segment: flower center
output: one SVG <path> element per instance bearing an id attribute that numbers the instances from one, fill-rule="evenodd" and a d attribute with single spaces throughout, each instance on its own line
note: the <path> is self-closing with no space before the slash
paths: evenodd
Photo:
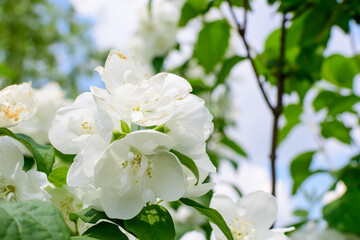
<path id="1" fill-rule="evenodd" d="M 3 199 L 7 201 L 11 201 L 12 200 L 16 201 L 17 199 L 16 200 L 15 190 L 15 186 L 12 185 L 8 183 L 8 181 L 3 177 L 1 178 L 0 179 L 0 200 Z"/>
<path id="2" fill-rule="evenodd" d="M 124 168 L 130 165 L 133 173 L 135 177 L 135 183 L 139 183 L 139 182 L 142 178 L 144 175 L 150 177 L 148 178 L 152 178 L 152 174 L 151 172 L 152 168 L 152 164 L 150 160 L 148 160 L 146 156 L 143 156 L 140 154 L 129 152 L 128 160 L 121 163 L 122 167 Z"/>
<path id="3" fill-rule="evenodd" d="M 16 122 L 20 120 L 22 114 L 27 114 L 27 110 L 26 106 L 20 103 L 14 103 L 10 105 L 9 103 L 1 103 L 0 106 L 0 112 L 1 112 L 9 119 L 11 119 L 15 121 Z"/>
<path id="4" fill-rule="evenodd" d="M 250 240 L 254 238 L 255 234 L 255 228 L 254 230 L 255 223 L 252 222 L 247 220 L 245 217 L 241 216 L 237 216 L 229 225 L 230 229 L 235 240 Z"/>

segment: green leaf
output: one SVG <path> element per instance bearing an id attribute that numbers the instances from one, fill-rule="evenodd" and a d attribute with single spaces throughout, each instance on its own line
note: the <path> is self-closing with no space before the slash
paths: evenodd
<path id="1" fill-rule="evenodd" d="M 360 204 L 359 206 L 360 198 L 360 193 L 358 190 L 350 191 L 348 190 L 342 197 L 334 201 L 327 205 L 323 209 L 323 215 L 328 224 L 330 228 L 333 228 L 343 232 L 360 234 L 359 222 L 360 216 Z"/>
<path id="2" fill-rule="evenodd" d="M 309 151 L 311 152 L 306 152 L 301 154 L 294 159 L 291 163 L 290 170 L 293 181 L 292 195 L 293 193 L 294 195 L 302 183 L 307 178 L 314 173 L 310 171 L 310 165 L 313 158 L 313 155 L 317 152 L 313 151 Z"/>
<path id="3" fill-rule="evenodd" d="M 318 96 L 314 99 L 313 104 L 313 106 L 316 112 L 324 108 L 328 109 L 328 115 L 336 117 L 335 116 L 337 115 L 346 112 L 355 112 L 353 108 L 354 105 L 360 101 L 360 97 L 357 96 L 352 94 L 351 95 L 343 96 L 338 93 L 329 91 L 323 91 L 318 94 Z"/>
<path id="4" fill-rule="evenodd" d="M 296 216 L 303 218 L 307 218 L 308 214 L 308 211 L 307 210 L 299 209 L 297 210 L 295 210 L 293 214 Z"/>
<path id="5" fill-rule="evenodd" d="M 242 156 L 247 157 L 247 154 L 240 145 L 239 145 L 233 140 L 225 136 L 223 136 L 221 140 L 220 141 L 220 142 L 228 147 L 237 153 Z"/>
<path id="6" fill-rule="evenodd" d="M 346 144 L 351 144 L 350 128 L 346 127 L 345 126 L 342 122 L 335 120 L 331 121 L 321 122 L 321 133 L 324 138 L 329 138 L 333 137 Z"/>
<path id="7" fill-rule="evenodd" d="M 19 240 L 23 239 L 30 240 L 48 239 L 57 240 L 62 240 L 70 238 L 71 233 L 58 209 L 51 204 L 40 200 L 29 200 L 31 201 L 19 202 L 11 202 L 0 204 L 0 239 L 5 240 Z"/>
<path id="8" fill-rule="evenodd" d="M 112 142 L 113 142 L 117 140 L 119 140 L 123 138 L 128 134 L 124 133 L 123 133 L 117 130 L 115 130 L 113 131 L 113 135 L 111 141 Z"/>
<path id="9" fill-rule="evenodd" d="M 55 169 L 49 174 L 48 178 L 49 182 L 50 182 L 56 186 L 54 187 L 60 187 L 65 184 L 66 184 L 66 179 L 69 168 L 67 167 L 60 167 Z"/>
<path id="10" fill-rule="evenodd" d="M 128 124 L 123 120 L 119 121 L 121 122 L 121 128 L 122 132 L 126 134 L 131 133 L 131 130 Z"/>
<path id="11" fill-rule="evenodd" d="M 82 235 L 82 236 L 89 237 L 92 239 L 107 240 L 128 240 L 128 237 L 121 231 L 117 225 L 107 222 L 101 222 L 97 224 L 86 230 Z"/>
<path id="12" fill-rule="evenodd" d="M 229 58 L 224 61 L 221 69 L 217 77 L 217 80 L 215 86 L 212 88 L 214 88 L 219 85 L 225 83 L 226 79 L 234 66 L 241 61 L 247 58 L 244 57 L 235 55 Z"/>
<path id="13" fill-rule="evenodd" d="M 51 172 L 53 164 L 55 160 L 55 152 L 53 147 L 48 145 L 43 145 L 36 143 L 33 139 L 26 135 L 22 134 L 15 134 L 9 130 L 5 128 L 0 128 L 0 136 L 7 136 L 11 137 L 15 139 L 24 145 L 32 154 L 34 159 L 35 159 L 37 167 L 37 170 L 46 173 L 47 175 Z"/>
<path id="14" fill-rule="evenodd" d="M 206 0 L 187 0 L 184 4 L 181 10 L 181 15 L 178 24 L 179 27 L 183 27 L 184 26 L 192 19 L 199 15 L 205 10 L 206 6 Z"/>
<path id="15" fill-rule="evenodd" d="M 322 77 L 326 80 L 338 86 L 347 88 L 352 89 L 354 76 L 359 73 L 355 61 L 351 58 L 347 58 L 339 54 L 335 54 L 330 56 L 324 60 L 321 71 L 322 71 Z"/>
<path id="16" fill-rule="evenodd" d="M 286 124 L 282 127 L 280 131 L 279 130 L 278 144 L 282 142 L 288 135 L 295 126 L 301 122 L 300 120 L 300 116 L 302 112 L 302 105 L 300 104 L 288 104 L 284 109 L 284 116 L 286 120 Z"/>
<path id="17" fill-rule="evenodd" d="M 230 27 L 228 23 L 224 20 L 220 20 L 212 22 L 205 23 L 202 29 L 199 33 L 198 39 L 195 45 L 194 53 L 194 57 L 198 60 L 199 65 L 203 67 L 206 73 L 210 73 L 221 60 L 225 53 L 228 46 L 230 35 Z"/>
<path id="18" fill-rule="evenodd" d="M 190 170 L 195 176 L 197 180 L 196 184 L 194 185 L 197 185 L 199 180 L 199 172 L 197 167 L 195 163 L 192 159 L 185 155 L 181 153 L 180 152 L 173 149 L 172 149 L 169 151 L 176 155 L 180 162 Z"/>
<path id="19" fill-rule="evenodd" d="M 143 208 L 141 212 L 135 217 L 129 220 L 124 220 L 126 230 L 134 234 L 138 238 L 142 240 L 169 240 L 174 239 L 175 235 L 175 231 L 173 221 L 170 214 L 168 212 L 163 206 L 155 205 L 151 205 Z"/>
<path id="20" fill-rule="evenodd" d="M 55 148 L 55 153 L 56 157 L 57 157 L 64 161 L 64 162 L 71 163 L 73 162 L 76 155 L 77 154 L 64 154 L 59 151 L 56 149 Z"/>
<path id="21" fill-rule="evenodd" d="M 181 198 L 180 201 L 184 204 L 188 206 L 192 207 L 197 210 L 200 214 L 204 215 L 210 221 L 218 226 L 219 228 L 224 234 L 228 240 L 233 240 L 233 237 L 231 231 L 227 225 L 225 221 L 221 215 L 217 210 L 207 207 L 196 202 L 190 199 L 185 198 Z"/>
<path id="22" fill-rule="evenodd" d="M 78 212 L 72 213 L 70 213 L 69 218 L 72 221 L 76 223 L 79 218 L 86 223 L 90 223 L 93 224 L 97 223 L 100 219 L 108 219 L 108 218 L 105 213 L 94 209 L 94 208 L 89 207 Z"/>
<path id="23" fill-rule="evenodd" d="M 156 74 L 157 73 L 161 72 L 161 71 L 165 58 L 164 56 L 157 56 L 153 58 L 152 61 L 152 66 Z"/>

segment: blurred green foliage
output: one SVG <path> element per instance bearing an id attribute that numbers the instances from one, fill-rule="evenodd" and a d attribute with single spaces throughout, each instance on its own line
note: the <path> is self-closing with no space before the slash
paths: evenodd
<path id="1" fill-rule="evenodd" d="M 12 84 L 16 84 L 27 81 L 32 81 L 34 85 L 38 87 L 49 81 L 56 81 L 69 92 L 71 96 L 76 96 L 78 87 L 77 81 L 82 78 L 91 76 L 93 73 L 93 68 L 98 64 L 93 61 L 102 60 L 103 54 L 96 50 L 89 34 L 89 23 L 84 20 L 77 17 L 74 10 L 68 1 L 26 0 L 20 2 L 8 0 L 0 0 L 0 87 L 2 88 L 7 85 Z"/>

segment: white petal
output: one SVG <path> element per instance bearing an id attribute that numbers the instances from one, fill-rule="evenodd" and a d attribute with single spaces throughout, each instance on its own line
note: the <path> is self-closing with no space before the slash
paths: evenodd
<path id="1" fill-rule="evenodd" d="M 286 240 L 288 239 L 285 234 L 281 232 L 277 232 L 272 230 L 265 230 L 259 231 L 258 229 L 255 233 L 255 237 L 254 240 Z"/>
<path id="2" fill-rule="evenodd" d="M 221 214 L 225 221 L 228 225 L 236 218 L 237 214 L 237 212 L 234 204 L 232 200 L 228 197 L 224 195 L 218 194 L 214 194 L 210 203 L 210 207 L 215 209 Z M 225 240 L 227 239 L 220 229 L 214 224 L 210 223 L 213 230 L 213 232 L 216 238 L 216 240 Z"/>
<path id="3" fill-rule="evenodd" d="M 112 49 L 109 54 L 105 64 L 105 68 L 107 72 L 118 85 L 128 81 L 136 84 L 146 78 L 146 76 L 144 72 L 136 60 L 127 58 L 124 54 L 117 50 Z"/>
<path id="4" fill-rule="evenodd" d="M 255 222 L 255 229 L 269 229 L 274 222 L 276 218 L 276 214 L 278 209 L 276 199 L 270 194 L 261 191 L 257 191 L 247 195 L 239 200 L 236 205 L 238 209 L 244 211 L 245 217 L 250 221 Z"/>
<path id="5" fill-rule="evenodd" d="M 122 171 L 122 166 L 121 164 L 128 160 L 129 147 L 125 142 L 124 138 L 114 142 L 107 147 L 102 153 L 99 157 L 95 166 L 95 172 L 94 179 L 96 187 L 103 187 L 110 186 L 118 184 L 120 186 L 121 182 L 119 183 Z M 122 179 L 128 181 L 131 179 L 125 179 Z M 128 177 L 124 175 L 123 177 Z"/>
<path id="6" fill-rule="evenodd" d="M 18 164 L 20 164 L 21 169 L 22 168 L 24 163 L 23 156 L 23 154 L 9 138 L 4 136 L 5 137 L 0 137 L 0 174 L 6 178 L 10 178 L 11 176 L 14 172 L 17 165 Z"/>
<path id="7" fill-rule="evenodd" d="M 172 146 L 172 141 L 170 137 L 165 134 L 152 130 L 142 130 L 134 132 L 133 132 L 127 135 L 124 139 L 127 143 L 129 145 L 134 147 L 143 154 L 147 155 L 148 154 L 152 154 L 156 149 L 160 147 L 163 150 L 169 150 Z"/>
<path id="8" fill-rule="evenodd" d="M 93 135 L 90 139 L 88 143 L 82 151 L 75 157 L 74 161 L 70 167 L 67 176 L 67 184 L 70 186 L 80 186 L 92 183 L 94 176 L 94 168 L 100 155 L 107 145 L 105 141 L 98 135 Z"/>
<path id="9" fill-rule="evenodd" d="M 191 198 L 198 197 L 202 196 L 208 192 L 212 189 L 213 189 L 216 184 L 214 183 L 202 183 L 195 186 L 190 187 L 192 188 L 187 188 L 186 192 L 183 197 L 187 198 Z"/>
<path id="10" fill-rule="evenodd" d="M 214 173 L 216 172 L 216 168 L 215 167 L 211 161 L 208 155 L 209 154 L 204 153 L 200 159 L 196 160 L 195 161 L 196 165 L 200 168 L 204 170 L 209 172 Z"/>
<path id="11" fill-rule="evenodd" d="M 152 177 L 148 180 L 152 189 L 158 198 L 168 201 L 173 201 L 177 200 L 182 197 L 185 192 L 185 180 L 181 165 L 177 158 L 173 154 L 164 151 L 160 151 L 153 155 L 148 156 L 149 160 L 153 163 L 152 167 L 151 172 Z"/>
<path id="12" fill-rule="evenodd" d="M 104 210 L 108 217 L 112 218 L 125 219 L 130 219 L 136 216 L 141 210 L 146 203 L 142 200 L 142 193 L 141 189 L 140 184 L 135 184 L 126 191 L 119 194 L 119 189 L 115 188 L 101 188 L 101 203 Z"/>
<path id="13" fill-rule="evenodd" d="M 17 166 L 17 169 L 15 170 L 14 177 L 16 192 L 16 196 L 19 201 L 24 201 L 32 199 L 49 200 L 49 194 L 43 189 L 50 184 L 47 179 L 47 177 L 45 173 L 37 171 L 34 169 L 29 170 L 28 172 L 24 172 L 20 166 Z"/>
<path id="14" fill-rule="evenodd" d="M 235 219 L 237 215 L 237 213 L 235 205 L 232 200 L 228 197 L 224 195 L 215 193 L 212 198 L 211 202 L 210 203 L 210 207 L 216 209 L 223 217 L 227 224 L 231 223 L 231 221 Z"/>

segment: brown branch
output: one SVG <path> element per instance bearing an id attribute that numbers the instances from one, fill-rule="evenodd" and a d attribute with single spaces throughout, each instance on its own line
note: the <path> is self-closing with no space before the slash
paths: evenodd
<path id="1" fill-rule="evenodd" d="M 245 37 L 246 22 L 245 21 L 243 27 L 238 20 L 234 11 L 233 12 L 233 7 L 230 0 L 227 0 L 228 3 L 230 7 L 230 11 L 233 18 L 237 27 L 237 30 L 239 34 L 240 35 L 246 49 L 247 54 L 247 58 L 249 59 L 255 74 L 257 82 L 264 98 L 268 106 L 274 115 L 275 109 L 270 102 L 263 85 L 265 83 L 260 79 L 260 75 L 256 66 L 255 63 L 254 59 L 252 58 L 249 45 Z M 244 15 L 245 13 L 244 20 L 246 21 L 247 10 L 245 10 Z M 245 0 L 245 6 L 247 2 L 246 0 Z"/>
<path id="2" fill-rule="evenodd" d="M 282 113 L 283 109 L 283 100 L 284 88 L 285 74 L 283 70 L 284 68 L 285 55 L 286 41 L 286 25 L 285 27 L 287 21 L 285 12 L 283 16 L 281 28 L 280 53 L 278 66 L 277 81 L 277 104 L 274 113 L 273 125 L 272 140 L 271 151 L 270 155 L 271 163 L 272 187 L 272 194 L 276 197 L 276 152 L 278 140 L 278 132 L 279 118 Z"/>

